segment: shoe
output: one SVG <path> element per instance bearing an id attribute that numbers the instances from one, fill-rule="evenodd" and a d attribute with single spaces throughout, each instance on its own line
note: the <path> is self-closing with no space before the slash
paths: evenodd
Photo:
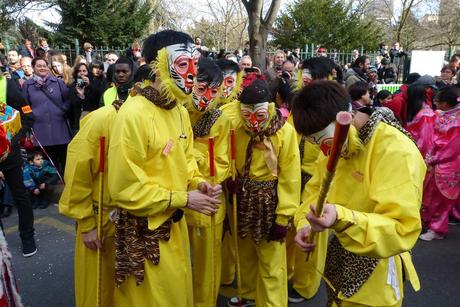
<path id="1" fill-rule="evenodd" d="M 293 303 L 300 303 L 306 300 L 306 298 L 305 298 L 298 293 L 293 287 L 289 292 L 288 298 L 288 302 Z"/>
<path id="2" fill-rule="evenodd" d="M 5 208 L 7 209 L 3 209 L 0 211 L 2 211 L 0 216 L 1 218 L 5 218 L 10 216 L 12 212 L 12 206 L 4 206 L 3 208 L 7 207 Z"/>
<path id="3" fill-rule="evenodd" d="M 48 207 L 48 203 L 44 203 L 40 204 L 41 205 L 37 208 L 42 209 L 46 209 Z"/>
<path id="4" fill-rule="evenodd" d="M 37 250 L 35 240 L 33 237 L 29 239 L 23 239 L 22 242 L 22 248 L 23 256 L 26 257 L 30 257 L 36 254 Z"/>
<path id="5" fill-rule="evenodd" d="M 439 240 L 444 239 L 444 236 L 442 236 L 433 231 L 434 230 L 428 229 L 427 232 L 426 232 L 418 237 L 422 240 L 426 241 Z"/>
<path id="6" fill-rule="evenodd" d="M 230 307 L 240 307 L 255 306 L 255 301 L 253 300 L 246 299 L 242 298 L 240 302 L 238 298 L 239 297 L 232 297 L 228 302 L 227 306 L 228 305 Z"/>

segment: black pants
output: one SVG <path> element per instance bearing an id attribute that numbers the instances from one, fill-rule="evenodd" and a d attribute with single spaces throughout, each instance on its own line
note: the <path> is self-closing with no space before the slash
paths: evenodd
<path id="1" fill-rule="evenodd" d="M 67 151 L 67 144 L 61 144 L 63 145 L 44 146 L 44 148 L 54 163 L 56 168 L 62 176 L 64 173 Z"/>
<path id="2" fill-rule="evenodd" d="M 20 165 L 11 168 L 3 169 L 2 171 L 5 177 L 6 181 L 9 186 L 16 204 L 17 209 L 18 213 L 19 225 L 19 231 L 21 239 L 31 239 L 34 235 L 34 218 L 33 211 L 30 199 L 29 194 L 26 189 L 23 182 L 23 174 Z"/>
<path id="3" fill-rule="evenodd" d="M 45 189 L 41 190 L 39 195 L 35 195 L 31 190 L 30 195 L 31 202 L 33 207 L 46 206 L 48 206 L 51 200 L 51 197 L 54 190 L 53 186 L 46 186 Z"/>

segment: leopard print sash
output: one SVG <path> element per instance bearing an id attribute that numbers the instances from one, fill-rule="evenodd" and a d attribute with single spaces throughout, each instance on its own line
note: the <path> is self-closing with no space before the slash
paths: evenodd
<path id="1" fill-rule="evenodd" d="M 237 204 L 238 220 L 237 218 L 238 228 L 238 234 L 240 238 L 245 238 L 250 234 L 257 246 L 263 240 L 267 240 L 272 226 L 276 218 L 276 209 L 278 201 L 277 192 L 277 180 L 265 181 L 258 181 L 247 178 L 242 178 L 239 182 L 241 183 L 237 195 L 238 200 Z"/>
<path id="2" fill-rule="evenodd" d="M 306 172 L 302 171 L 301 172 L 301 193 L 302 193 L 304 189 L 306 184 L 312 177 L 312 175 Z M 301 140 L 299 144 L 300 160 L 302 165 L 304 157 L 305 153 L 305 149 L 306 137 L 302 135 Z"/>
<path id="3" fill-rule="evenodd" d="M 162 95 L 161 96 L 160 92 L 151 86 L 147 86 L 143 88 L 141 87 L 142 83 L 136 83 L 131 90 L 130 94 L 131 96 L 135 96 L 138 94 L 145 97 L 147 99 L 157 106 L 163 109 L 170 110 L 174 108 L 177 104 L 175 100 L 169 100 Z"/>
<path id="4" fill-rule="evenodd" d="M 330 282 L 335 289 L 335 291 L 327 285 L 328 301 L 327 306 L 331 306 L 335 302 L 340 307 L 341 302 L 337 294 L 342 293 L 345 297 L 349 298 L 358 292 L 361 287 L 369 278 L 374 271 L 380 259 L 363 256 L 360 256 L 346 250 L 340 243 L 337 237 L 334 235 L 328 245 L 324 275 Z"/>
<path id="5" fill-rule="evenodd" d="M 195 139 L 197 137 L 201 138 L 209 135 L 212 127 L 218 119 L 222 114 L 222 111 L 218 109 L 213 109 L 204 113 L 197 121 L 193 127 L 193 131 Z"/>
<path id="6" fill-rule="evenodd" d="M 172 219 L 168 220 L 155 230 L 148 230 L 148 221 L 146 217 L 137 217 L 122 209 L 117 209 L 117 215 L 115 221 L 115 247 L 116 251 L 115 260 L 115 282 L 118 287 L 126 280 L 129 275 L 135 275 L 136 285 L 143 284 L 145 271 L 144 264 L 145 260 L 150 260 L 154 265 L 158 265 L 160 261 L 160 257 L 159 240 L 169 241 Z"/>

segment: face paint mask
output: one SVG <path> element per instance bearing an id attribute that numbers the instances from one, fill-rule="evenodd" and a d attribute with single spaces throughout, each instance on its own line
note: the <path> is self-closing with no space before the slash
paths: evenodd
<path id="1" fill-rule="evenodd" d="M 336 123 L 334 122 L 330 123 L 327 127 L 320 131 L 307 136 L 307 139 L 310 143 L 318 145 L 323 153 L 327 156 L 332 148 L 335 128 Z"/>
<path id="2" fill-rule="evenodd" d="M 171 77 L 174 81 L 178 88 L 180 88 L 184 93 L 189 94 L 191 93 L 194 83 L 194 78 L 197 73 L 197 65 L 200 54 L 193 43 L 189 43 L 185 44 L 176 44 L 168 46 L 166 48 L 168 55 L 168 62 L 169 72 Z"/>
<path id="3" fill-rule="evenodd" d="M 192 94 L 193 104 L 196 110 L 197 110 L 201 112 L 207 111 L 206 110 L 217 95 L 218 91 L 218 85 L 213 87 L 208 85 L 208 83 L 204 82 L 198 82 L 194 85 Z"/>
<path id="4" fill-rule="evenodd" d="M 237 79 L 237 73 L 235 72 L 228 72 L 228 71 L 224 73 L 224 77 L 222 87 L 222 98 L 228 98 L 232 93 L 236 85 Z"/>
<path id="5" fill-rule="evenodd" d="M 246 127 L 253 132 L 257 133 L 261 131 L 266 127 L 269 122 L 269 102 L 260 103 L 253 105 L 241 104 L 241 115 L 244 121 Z"/>
<path id="6" fill-rule="evenodd" d="M 309 69 L 302 69 L 302 80 L 303 86 L 305 86 L 309 84 L 313 80 L 311 72 Z"/>

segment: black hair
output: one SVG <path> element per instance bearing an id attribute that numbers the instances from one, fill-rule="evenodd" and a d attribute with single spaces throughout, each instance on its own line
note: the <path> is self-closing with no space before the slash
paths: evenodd
<path id="1" fill-rule="evenodd" d="M 108 66 L 106 73 L 106 78 L 109 82 L 113 82 L 115 71 L 115 66 L 116 65 L 112 64 Z"/>
<path id="2" fill-rule="evenodd" d="M 409 122 L 413 120 L 417 114 L 421 109 L 425 100 L 425 85 L 421 84 L 413 84 L 408 87 L 407 92 L 408 99 L 407 100 L 407 111 L 406 122 Z"/>
<path id="3" fill-rule="evenodd" d="M 44 157 L 43 156 L 43 153 L 39 151 L 33 151 L 27 154 L 27 160 L 28 162 L 32 162 L 33 161 L 35 157 L 40 156 Z"/>
<path id="4" fill-rule="evenodd" d="M 352 100 L 355 101 L 359 100 L 360 98 L 368 92 L 369 88 L 367 83 L 363 81 L 359 81 L 352 84 L 348 87 L 348 92 Z"/>
<path id="5" fill-rule="evenodd" d="M 185 33 L 172 30 L 165 30 L 160 32 L 150 35 L 144 42 L 142 50 L 142 55 L 145 59 L 147 63 L 151 63 L 153 61 L 157 58 L 158 51 L 165 47 L 176 44 L 181 44 L 194 43 L 193 39 L 189 35 Z"/>
<path id="6" fill-rule="evenodd" d="M 93 60 L 90 64 L 90 68 L 92 71 L 92 69 L 97 67 L 98 68 L 104 69 L 104 65 L 102 61 L 97 60 Z"/>
<path id="7" fill-rule="evenodd" d="M 412 84 L 420 78 L 421 76 L 420 74 L 415 72 L 416 73 L 411 73 L 407 76 L 405 84 L 410 85 Z"/>
<path id="8" fill-rule="evenodd" d="M 240 70 L 238 64 L 233 61 L 226 59 L 220 59 L 215 62 L 215 64 L 224 72 L 229 71 L 238 73 Z"/>
<path id="9" fill-rule="evenodd" d="M 126 64 L 130 66 L 131 72 L 131 76 L 129 81 L 128 82 L 128 83 L 134 80 L 134 77 L 137 71 L 137 66 L 134 61 L 130 58 L 123 56 L 121 57 L 119 57 L 117 61 L 113 64 L 113 77 L 112 81 L 115 82 L 116 82 L 116 76 L 115 71 L 116 73 L 116 65 L 119 64 Z"/>
<path id="10" fill-rule="evenodd" d="M 244 104 L 248 104 L 252 105 L 265 102 L 271 100 L 271 95 L 270 90 L 266 81 L 259 79 L 255 79 L 254 81 L 243 89 L 239 97 L 239 101 Z"/>
<path id="11" fill-rule="evenodd" d="M 138 68 L 136 73 L 134 77 L 134 82 L 142 82 L 145 80 L 149 80 L 154 81 L 154 77 L 153 71 L 149 64 L 145 64 L 143 65 L 142 65 Z"/>
<path id="12" fill-rule="evenodd" d="M 382 90 L 378 92 L 375 98 L 374 105 L 378 106 L 382 105 L 381 104 L 380 100 L 382 100 L 387 98 L 393 94 L 389 91 L 387 90 Z"/>
<path id="13" fill-rule="evenodd" d="M 355 68 L 353 67 L 359 68 L 359 65 L 362 64 L 364 65 L 367 59 L 370 59 L 367 56 L 363 55 L 361 56 L 359 56 L 354 62 L 351 67 Z"/>
<path id="14" fill-rule="evenodd" d="M 292 113 L 295 129 L 301 134 L 306 136 L 317 132 L 323 129 L 332 122 L 335 121 L 337 113 L 341 111 L 348 111 L 350 106 L 350 97 L 344 87 L 337 82 L 325 80 L 316 80 L 301 89 L 294 97 L 292 103 Z"/>
<path id="15" fill-rule="evenodd" d="M 198 70 L 196 78 L 198 82 L 207 82 L 210 87 L 216 87 L 221 85 L 223 80 L 223 74 L 220 68 L 216 64 L 213 60 L 207 58 L 201 57 L 198 63 Z"/>
<path id="16" fill-rule="evenodd" d="M 91 70 L 87 64 L 82 62 L 79 63 L 79 64 L 74 67 L 72 72 L 72 76 L 76 83 L 77 78 L 79 78 L 78 75 L 78 71 L 81 66 L 85 66 L 88 72 L 88 77 L 91 81 L 93 79 L 93 75 Z"/>
<path id="17" fill-rule="evenodd" d="M 331 74 L 332 68 L 331 64 L 326 57 L 314 57 L 313 58 L 307 59 L 302 63 L 301 69 L 309 69 L 312 76 L 313 80 L 326 78 Z"/>
<path id="18" fill-rule="evenodd" d="M 458 100 L 460 96 L 460 89 L 456 86 L 449 86 L 440 90 L 437 94 L 435 98 L 436 101 L 443 102 L 447 103 L 449 106 L 453 107 L 460 103 Z"/>
<path id="19" fill-rule="evenodd" d="M 32 61 L 31 63 L 32 67 L 35 67 L 36 63 L 40 60 L 44 61 L 48 67 L 49 63 L 48 62 L 45 58 L 38 57 L 35 57 Z"/>

